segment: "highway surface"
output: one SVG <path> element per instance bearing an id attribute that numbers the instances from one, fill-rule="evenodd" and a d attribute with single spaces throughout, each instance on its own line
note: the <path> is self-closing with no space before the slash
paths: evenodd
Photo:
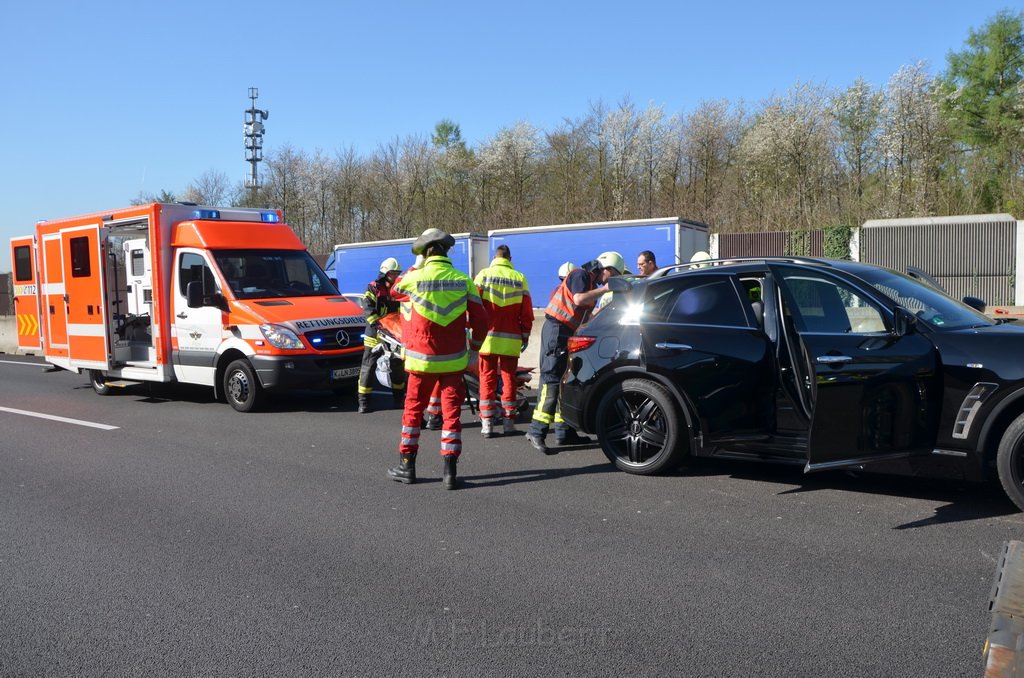
<path id="1" fill-rule="evenodd" d="M 1024 536 L 1024 519 L 997 487 L 832 473 L 806 477 L 797 469 L 717 462 L 658 478 L 631 477 L 613 470 L 596 447 L 579 447 L 545 458 L 518 436 L 486 440 L 464 409 L 463 490 L 445 493 L 439 483 L 438 432 L 424 432 L 417 486 L 389 482 L 384 471 L 397 460 L 400 412 L 390 409 L 358 416 L 351 401 L 313 392 L 280 397 L 264 412 L 240 415 L 199 387 L 138 387 L 105 398 L 94 394 L 81 375 L 45 372 L 33 357 L 0 355 L 0 675 L 419 675 L 980 676 L 995 560 L 1004 541 Z"/>

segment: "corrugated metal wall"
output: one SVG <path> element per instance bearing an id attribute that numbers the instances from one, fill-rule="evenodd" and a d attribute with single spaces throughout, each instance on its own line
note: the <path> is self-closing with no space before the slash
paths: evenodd
<path id="1" fill-rule="evenodd" d="M 1014 303 L 1013 275 L 1016 247 L 1016 221 L 964 222 L 915 225 L 876 225 L 863 227 L 860 232 L 860 260 L 902 271 L 910 264 L 930 273 L 955 298 L 971 295 L 984 299 L 989 306 L 1009 305 Z"/>
<path id="2" fill-rule="evenodd" d="M 718 258 L 769 256 L 823 256 L 824 231 L 819 230 L 810 231 L 745 233 L 724 233 L 718 235 Z"/>

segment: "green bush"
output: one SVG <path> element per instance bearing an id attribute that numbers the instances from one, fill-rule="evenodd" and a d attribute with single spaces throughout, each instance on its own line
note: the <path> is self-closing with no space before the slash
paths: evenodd
<path id="1" fill-rule="evenodd" d="M 823 253 L 825 257 L 842 260 L 850 260 L 850 243 L 852 232 L 850 227 L 843 225 L 835 225 L 824 228 L 823 245 Z"/>

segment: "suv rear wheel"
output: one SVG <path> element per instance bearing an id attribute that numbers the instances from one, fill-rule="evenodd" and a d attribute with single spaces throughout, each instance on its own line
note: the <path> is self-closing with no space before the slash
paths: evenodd
<path id="1" fill-rule="evenodd" d="M 1004 433 L 1000 442 L 997 455 L 997 468 L 1000 481 L 1007 495 L 1020 509 L 1024 511 L 1024 413 L 1011 423 Z"/>
<path id="2" fill-rule="evenodd" d="M 604 454 L 621 470 L 632 474 L 650 475 L 669 469 L 678 463 L 681 453 L 682 416 L 667 389 L 657 383 L 647 379 L 628 379 L 608 390 L 599 403 L 596 414 L 596 432 Z"/>

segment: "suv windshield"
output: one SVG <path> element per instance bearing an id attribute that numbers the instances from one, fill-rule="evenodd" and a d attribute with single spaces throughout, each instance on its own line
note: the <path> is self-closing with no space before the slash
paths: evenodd
<path id="1" fill-rule="evenodd" d="M 337 290 L 309 254 L 304 251 L 232 250 L 214 251 L 214 258 L 235 299 L 338 295 Z"/>
<path id="2" fill-rule="evenodd" d="M 872 268 L 857 272 L 859 276 L 902 306 L 913 313 L 928 325 L 938 329 L 959 329 L 997 324 L 981 313 L 922 283 L 909 277 L 889 270 L 878 268 Z"/>

